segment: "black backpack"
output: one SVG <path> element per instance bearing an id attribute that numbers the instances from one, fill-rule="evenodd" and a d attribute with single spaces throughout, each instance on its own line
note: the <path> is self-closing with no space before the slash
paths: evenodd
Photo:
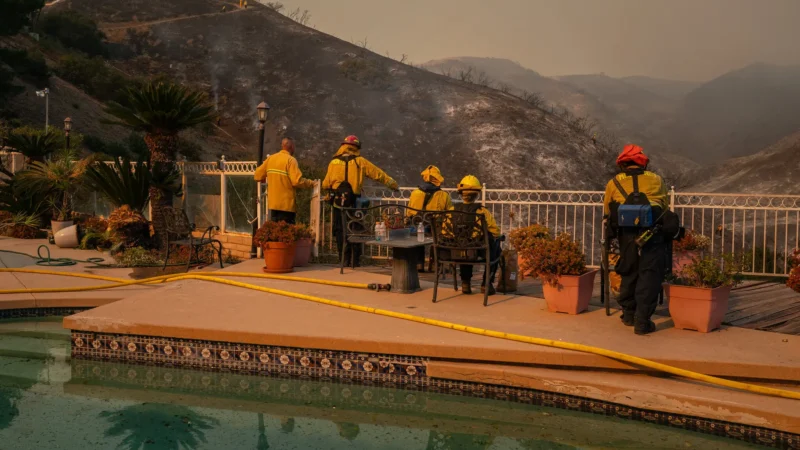
<path id="1" fill-rule="evenodd" d="M 335 158 L 345 162 L 345 179 L 339 184 L 335 190 L 335 204 L 341 207 L 348 208 L 354 207 L 356 202 L 356 196 L 349 180 L 349 162 L 356 159 L 358 157 L 351 155 L 342 155 Z M 353 163 L 358 167 L 357 163 Z"/>
<path id="2" fill-rule="evenodd" d="M 616 204 L 616 212 L 612 211 L 612 222 L 616 227 L 627 228 L 649 228 L 654 226 L 654 212 L 649 199 L 646 194 L 639 191 L 638 177 L 644 171 L 635 171 L 627 174 L 633 178 L 633 192 L 629 195 L 615 176 L 613 182 L 624 199 L 623 205 Z"/>

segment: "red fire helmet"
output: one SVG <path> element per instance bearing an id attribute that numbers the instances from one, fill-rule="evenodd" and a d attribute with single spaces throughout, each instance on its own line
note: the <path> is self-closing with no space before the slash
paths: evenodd
<path id="1" fill-rule="evenodd" d="M 343 141 L 342 144 L 347 144 L 352 145 L 360 149 L 361 147 L 361 143 L 358 137 L 354 135 L 349 135 L 351 136 L 347 136 Z"/>
<path id="2" fill-rule="evenodd" d="M 627 162 L 631 162 L 641 167 L 646 167 L 649 162 L 649 158 L 643 153 L 642 147 L 632 144 L 627 144 L 617 159 L 616 164 L 620 165 Z"/>

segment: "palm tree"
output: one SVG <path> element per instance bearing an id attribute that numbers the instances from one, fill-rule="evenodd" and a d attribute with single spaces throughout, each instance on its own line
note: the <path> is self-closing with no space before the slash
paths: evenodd
<path id="1" fill-rule="evenodd" d="M 145 133 L 144 139 L 150 152 L 149 163 L 165 163 L 158 169 L 167 172 L 173 171 L 178 147 L 178 134 L 182 131 L 201 124 L 210 122 L 214 119 L 213 106 L 207 103 L 204 94 L 170 82 L 151 82 L 141 87 L 128 89 L 123 103 L 109 102 L 104 111 L 115 119 L 104 122 Z M 153 185 L 150 189 L 150 196 L 154 207 L 152 220 L 157 235 L 164 227 L 163 216 L 159 211 L 159 207 L 172 205 L 172 192 Z"/>
<path id="2" fill-rule="evenodd" d="M 47 157 L 59 150 L 63 145 L 63 139 L 61 135 L 52 130 L 47 132 L 39 130 L 29 132 L 12 132 L 8 138 L 8 145 L 24 155 L 30 162 L 44 162 Z"/>

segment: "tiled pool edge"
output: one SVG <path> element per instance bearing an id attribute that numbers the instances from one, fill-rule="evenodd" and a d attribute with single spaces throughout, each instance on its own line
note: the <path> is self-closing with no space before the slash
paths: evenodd
<path id="1" fill-rule="evenodd" d="M 531 389 L 451 380 L 428 377 L 425 369 L 430 358 L 308 349 L 233 343 L 215 341 L 85 332 L 72 330 L 72 357 L 77 359 L 111 361 L 225 372 L 235 372 L 272 377 L 292 377 L 361 384 L 493 399 L 578 411 L 668 426 L 783 449 L 800 449 L 800 435 L 754 426 L 637 408 L 614 403 Z"/>
<path id="2" fill-rule="evenodd" d="M 67 316 L 71 315 L 94 308 L 94 307 L 36 307 L 32 308 L 22 308 L 0 309 L 0 320 L 5 319 L 30 318 L 38 317 L 61 316 Z"/>

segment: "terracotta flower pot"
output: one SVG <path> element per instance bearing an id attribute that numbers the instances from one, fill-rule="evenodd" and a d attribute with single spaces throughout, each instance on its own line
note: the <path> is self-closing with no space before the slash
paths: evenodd
<path id="1" fill-rule="evenodd" d="M 296 243 L 293 267 L 304 267 L 309 265 L 309 261 L 311 256 L 312 248 L 312 239 L 299 239 Z"/>
<path id="2" fill-rule="evenodd" d="M 692 263 L 693 259 L 700 257 L 702 257 L 702 251 L 696 250 L 691 251 L 677 252 L 673 253 L 673 262 L 672 271 L 673 275 L 678 276 L 682 273 L 683 267 Z"/>
<path id="3" fill-rule="evenodd" d="M 51 226 L 52 232 L 54 235 L 59 231 L 63 229 L 71 226 L 75 224 L 73 220 L 61 221 L 51 220 Z"/>
<path id="4" fill-rule="evenodd" d="M 582 275 L 576 276 L 560 276 L 555 286 L 548 283 L 543 283 L 543 289 L 544 295 L 549 311 L 554 312 L 560 312 L 570 314 L 578 314 L 588 309 L 589 304 L 593 291 L 595 277 L 599 270 L 592 270 Z"/>
<path id="5" fill-rule="evenodd" d="M 263 271 L 267 273 L 286 273 L 293 272 L 296 243 L 286 244 L 278 242 L 267 242 L 262 249 L 264 254 L 265 264 Z"/>
<path id="6" fill-rule="evenodd" d="M 665 284 L 665 292 L 668 297 L 670 315 L 676 328 L 700 331 L 706 333 L 720 327 L 727 311 L 731 287 L 725 286 L 712 289 Z"/>

